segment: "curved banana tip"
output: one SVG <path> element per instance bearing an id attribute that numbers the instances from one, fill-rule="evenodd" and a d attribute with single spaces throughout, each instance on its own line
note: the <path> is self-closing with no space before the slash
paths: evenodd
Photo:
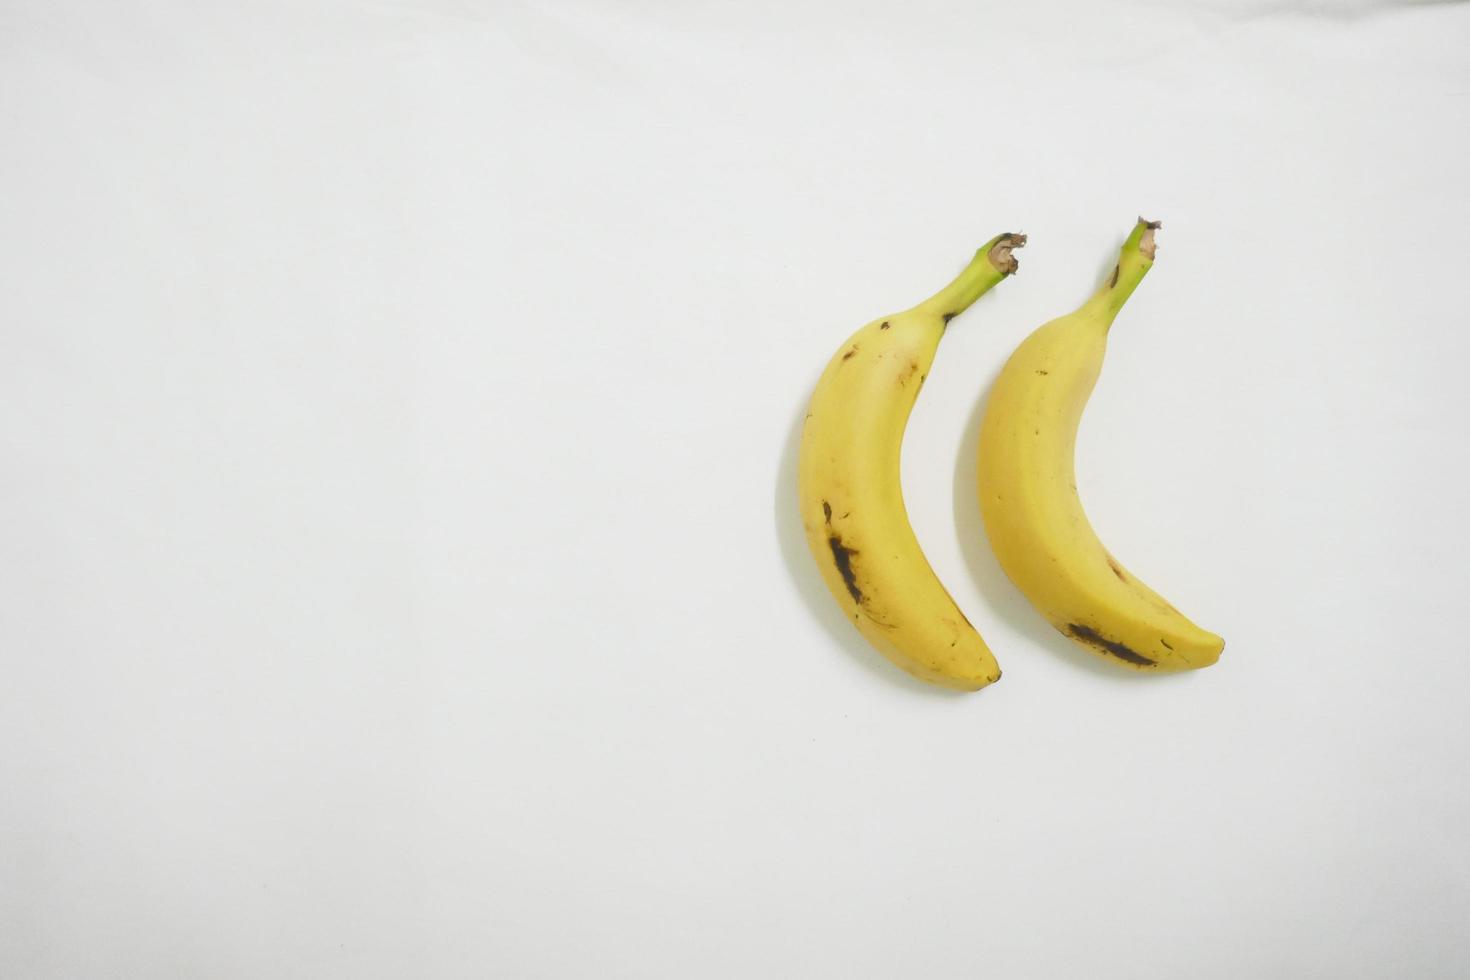
<path id="1" fill-rule="evenodd" d="M 969 693 L 982 691 L 1001 679 L 1001 671 L 997 666 L 993 671 L 981 674 L 976 673 L 953 675 L 936 672 L 915 673 L 919 678 L 955 691 Z"/>
<path id="2" fill-rule="evenodd" d="M 1219 635 L 1204 631 L 1206 638 L 1201 644 L 1193 662 L 1187 665 L 1187 668 L 1197 669 L 1211 666 L 1217 663 L 1223 652 L 1226 642 Z"/>
<path id="3" fill-rule="evenodd" d="M 1014 274 L 1018 271 L 1019 265 L 1018 259 L 1013 255 L 1013 250 L 1025 246 L 1028 237 L 1022 233 L 1006 233 L 997 237 L 988 250 L 987 257 L 991 264 L 1004 275 Z"/>

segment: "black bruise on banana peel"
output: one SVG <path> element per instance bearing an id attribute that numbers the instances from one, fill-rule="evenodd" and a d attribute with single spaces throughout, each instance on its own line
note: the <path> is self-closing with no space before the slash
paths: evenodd
<path id="1" fill-rule="evenodd" d="M 859 552 L 846 546 L 838 535 L 832 533 L 829 537 L 829 543 L 835 564 L 853 601 L 860 606 L 863 602 L 864 596 L 856 581 L 856 576 L 852 566 L 852 556 Z"/>
<path id="2" fill-rule="evenodd" d="M 832 510 L 829 502 L 824 500 L 822 504 L 826 523 L 828 528 L 828 542 L 833 555 L 834 563 L 851 597 L 856 604 L 861 606 L 864 600 L 863 592 L 857 583 L 855 572 L 852 565 L 852 556 L 858 553 L 856 549 L 852 549 L 843 543 L 841 536 L 832 529 Z"/>
<path id="3" fill-rule="evenodd" d="M 1104 637 L 1091 627 L 1081 624 L 1072 623 L 1067 625 L 1066 632 L 1071 636 L 1080 641 L 1110 654 L 1126 662 L 1141 666 L 1156 666 L 1158 662 L 1140 654 L 1124 644 Z"/>

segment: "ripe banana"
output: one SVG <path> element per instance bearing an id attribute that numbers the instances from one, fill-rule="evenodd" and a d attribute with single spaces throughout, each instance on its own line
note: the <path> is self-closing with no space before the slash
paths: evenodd
<path id="1" fill-rule="evenodd" d="M 1019 266 L 1011 251 L 1025 244 L 1025 235 L 1004 234 L 989 241 L 951 284 L 910 310 L 874 321 L 855 332 L 833 356 L 816 386 L 803 427 L 799 464 L 799 501 L 809 547 L 833 596 L 867 639 L 900 667 L 927 681 L 962 690 L 976 690 L 999 679 L 1000 670 L 991 652 L 934 574 L 909 525 L 900 484 L 900 447 L 909 416 L 949 321 Z"/>
<path id="2" fill-rule="evenodd" d="M 1198 627 L 1116 561 L 1101 543 L 1085 515 L 1075 487 L 1074 454 L 1077 427 L 1101 369 L 1109 328 L 1121 308 L 1153 264 L 1157 223 L 1140 220 L 1122 247 L 1119 261 L 1106 283 L 1076 311 L 1039 327 L 1017 348 L 996 380 L 985 409 L 979 446 L 978 495 L 987 533 L 1002 568 L 1033 605 L 1065 635 L 1108 660 L 1142 671 L 1172 671 L 1204 667 L 1216 662 L 1224 646 L 1222 638 Z"/>

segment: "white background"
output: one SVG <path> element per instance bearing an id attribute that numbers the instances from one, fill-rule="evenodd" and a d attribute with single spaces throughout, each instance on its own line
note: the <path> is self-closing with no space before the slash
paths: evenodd
<path id="1" fill-rule="evenodd" d="M 88 3 L 2 0 L 0 30 L 0 974 L 7 978 L 588 977 L 1433 978 L 1470 972 L 1470 653 L 1466 643 L 1467 266 L 1470 255 L 1470 7 L 1298 0 L 1198 3 L 499 3 L 464 0 Z M 912 420 L 903 463 L 909 511 L 934 566 L 1003 662 L 1004 681 L 968 697 L 923 688 L 864 646 L 825 594 L 801 538 L 793 499 L 796 426 L 823 362 L 853 328 L 928 295 L 1001 231 L 1029 232 L 1021 270 L 952 325 Z M 1158 264 L 1120 319 L 1078 448 L 1083 497 L 1102 535 L 1123 560 L 1229 645 L 1216 668 L 1152 679 L 1110 668 L 1055 635 L 1007 583 L 987 549 L 971 490 L 979 404 L 1002 360 L 1027 332 L 1090 293 L 1137 214 L 1164 220 Z"/>

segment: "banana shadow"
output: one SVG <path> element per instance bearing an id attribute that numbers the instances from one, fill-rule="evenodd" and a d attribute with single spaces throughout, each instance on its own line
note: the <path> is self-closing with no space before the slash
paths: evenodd
<path id="1" fill-rule="evenodd" d="M 798 504 L 798 465 L 801 437 L 809 397 L 803 396 L 798 405 L 783 447 L 776 481 L 774 506 L 776 531 L 782 557 L 793 583 L 808 609 L 841 649 L 873 675 L 918 695 L 949 700 L 963 698 L 967 692 L 955 691 L 922 681 L 905 672 L 872 647 L 845 616 L 830 593 L 818 570 L 807 544 Z"/>
<path id="2" fill-rule="evenodd" d="M 979 505 L 977 486 L 977 464 L 979 437 L 986 403 L 993 385 L 1000 372 L 998 367 L 984 385 L 974 405 L 964 432 L 954 471 L 953 495 L 954 521 L 966 566 L 979 587 L 983 600 L 993 613 L 1038 646 L 1049 650 L 1060 659 L 1100 678 L 1120 683 L 1158 682 L 1166 678 L 1182 679 L 1189 672 L 1152 674 L 1114 665 L 1085 650 L 1056 630 L 1029 602 L 1004 573 L 990 548 Z M 1009 667 L 1006 650 L 994 650 L 1003 670 Z"/>

